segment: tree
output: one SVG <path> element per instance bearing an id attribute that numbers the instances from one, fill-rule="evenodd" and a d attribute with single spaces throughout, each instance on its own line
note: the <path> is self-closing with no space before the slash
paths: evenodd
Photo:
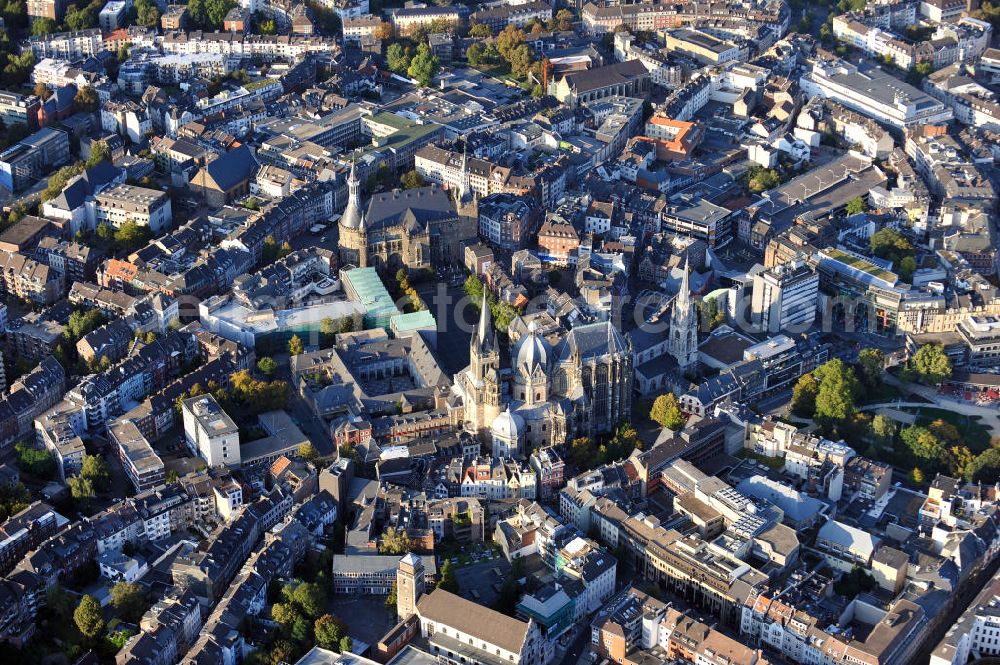
<path id="1" fill-rule="evenodd" d="M 48 479 L 54 474 L 56 467 L 55 460 L 50 452 L 36 448 L 27 442 L 22 441 L 15 444 L 15 450 L 17 457 L 17 466 L 23 471 L 31 474 L 42 479 Z"/>
<path id="2" fill-rule="evenodd" d="M 768 169 L 759 165 L 755 165 L 750 167 L 747 173 L 744 177 L 746 185 L 751 192 L 756 193 L 760 193 L 778 186 L 781 181 L 780 177 L 777 171 L 773 169 Z"/>
<path id="3" fill-rule="evenodd" d="M 391 39 L 393 35 L 392 26 L 387 22 L 383 21 L 373 30 L 373 37 L 382 41 L 387 41 Z"/>
<path id="4" fill-rule="evenodd" d="M 393 527 L 389 527 L 382 533 L 382 540 L 378 548 L 380 554 L 389 555 L 403 555 L 410 551 L 411 545 L 407 532 L 403 529 L 398 530 Z"/>
<path id="5" fill-rule="evenodd" d="M 271 358 L 266 356 L 258 360 L 257 367 L 260 372 L 266 376 L 271 376 L 277 371 L 278 367 L 277 363 Z"/>
<path id="6" fill-rule="evenodd" d="M 270 18 L 268 18 L 259 22 L 257 26 L 257 33 L 264 35 L 273 35 L 277 34 L 277 26 L 275 20 Z"/>
<path id="7" fill-rule="evenodd" d="M 328 346 L 332 344 L 338 331 L 338 328 L 335 320 L 329 317 L 326 317 L 321 320 L 320 327 L 321 346 Z"/>
<path id="8" fill-rule="evenodd" d="M 477 274 L 472 274 L 465 281 L 463 288 L 466 295 L 475 307 L 479 308 L 482 302 L 484 287 L 482 282 Z"/>
<path id="9" fill-rule="evenodd" d="M 338 646 L 340 653 L 350 653 L 353 647 L 352 638 L 348 635 L 344 635 L 341 639 Z"/>
<path id="10" fill-rule="evenodd" d="M 79 110 L 90 113 L 96 111 L 100 105 L 100 101 L 96 90 L 91 86 L 87 85 L 80 88 L 77 93 L 74 99 L 74 103 Z"/>
<path id="11" fill-rule="evenodd" d="M 391 587 L 390 592 L 385 601 L 385 607 L 395 613 L 398 600 L 398 593 L 397 586 L 396 582 L 393 582 Z"/>
<path id="12" fill-rule="evenodd" d="M 156 28 L 160 23 L 161 13 L 156 3 L 152 0 L 135 0 L 134 5 L 136 12 L 136 20 L 141 26 Z"/>
<path id="13" fill-rule="evenodd" d="M 900 259 L 897 265 L 897 270 L 900 277 L 904 282 L 910 283 L 917 267 L 916 260 L 913 256 L 905 256 Z"/>
<path id="14" fill-rule="evenodd" d="M 66 27 L 71 31 L 78 31 L 97 27 L 99 12 L 102 6 L 100 3 L 86 5 L 80 5 L 70 8 L 66 13 L 64 20 Z"/>
<path id="15" fill-rule="evenodd" d="M 105 627 L 105 623 L 100 605 L 94 597 L 88 594 L 83 596 L 79 604 L 74 612 L 74 621 L 77 627 L 84 636 L 90 640 L 94 640 L 102 634 Z"/>
<path id="16" fill-rule="evenodd" d="M 88 310 L 79 310 L 73 311 L 70 315 L 63 334 L 64 339 L 73 344 L 89 333 L 96 329 L 105 323 L 106 319 L 99 309 L 90 309 Z"/>
<path id="17" fill-rule="evenodd" d="M 649 414 L 650 419 L 664 427 L 675 431 L 683 428 L 686 423 L 687 418 L 680 409 L 676 396 L 671 392 L 658 396 L 655 400 Z"/>
<path id="18" fill-rule="evenodd" d="M 402 44 L 397 42 L 389 45 L 386 52 L 386 59 L 388 68 L 393 72 L 400 75 L 406 74 L 412 58 L 412 51 L 408 47 L 404 48 Z"/>
<path id="19" fill-rule="evenodd" d="M 921 469 L 915 466 L 911 471 L 909 475 L 909 479 L 911 483 L 916 486 L 921 486 L 924 482 L 924 475 Z"/>
<path id="20" fill-rule="evenodd" d="M 858 357 L 858 366 L 861 372 L 861 378 L 868 387 L 871 388 L 877 385 L 881 379 L 882 373 L 885 366 L 885 355 L 880 349 L 866 348 L 860 351 Z"/>
<path id="21" fill-rule="evenodd" d="M 114 233 L 114 240 L 122 250 L 129 252 L 144 246 L 152 236 L 148 226 L 141 226 L 130 220 L 122 224 Z"/>
<path id="22" fill-rule="evenodd" d="M 485 39 L 493 37 L 493 31 L 489 25 L 482 23 L 473 23 L 469 29 L 469 36 L 478 39 Z"/>
<path id="23" fill-rule="evenodd" d="M 436 588 L 457 594 L 459 591 L 459 587 L 455 573 L 450 560 L 446 559 L 441 569 L 441 575 Z"/>
<path id="24" fill-rule="evenodd" d="M 310 442 L 307 442 L 300 445 L 298 452 L 299 456 L 305 460 L 315 465 L 319 458 L 319 454 L 314 445 Z"/>
<path id="25" fill-rule="evenodd" d="M 863 213 L 868 211 L 868 205 L 865 199 L 859 195 L 848 202 L 846 206 L 846 215 L 853 215 Z"/>
<path id="26" fill-rule="evenodd" d="M 821 426 L 829 432 L 835 431 L 852 419 L 856 411 L 854 401 L 859 391 L 858 383 L 853 369 L 840 359 L 834 359 L 817 368 L 812 374 L 820 386 L 816 396 L 816 407 L 814 418 Z"/>
<path id="27" fill-rule="evenodd" d="M 904 257 L 913 255 L 913 245 L 901 233 L 894 229 L 886 227 L 875 232 L 869 242 L 869 249 L 875 255 L 881 258 L 889 260 L 898 265 Z"/>
<path id="28" fill-rule="evenodd" d="M 85 168 L 91 168 L 98 165 L 102 162 L 111 160 L 111 152 L 107 142 L 102 140 L 92 142 L 89 155 L 85 163 Z"/>
<path id="29" fill-rule="evenodd" d="M 412 189 L 425 186 L 426 183 L 421 175 L 414 169 L 403 174 L 400 179 L 400 183 L 403 189 Z"/>
<path id="30" fill-rule="evenodd" d="M 340 327 L 340 333 L 347 333 L 354 332 L 356 326 L 354 318 L 349 316 L 342 319 Z"/>
<path id="31" fill-rule="evenodd" d="M 952 376 L 952 365 L 950 360 L 940 344 L 926 344 L 921 346 L 910 360 L 909 365 L 917 374 L 922 382 L 929 384 L 937 384 Z"/>
<path id="32" fill-rule="evenodd" d="M 105 459 L 100 455 L 84 455 L 82 463 L 80 475 L 91 482 L 96 489 L 105 490 L 110 483 L 110 475 Z"/>
<path id="33" fill-rule="evenodd" d="M 431 53 L 430 49 L 426 44 L 420 43 L 417 48 L 417 51 L 410 62 L 407 72 L 408 76 L 416 80 L 423 86 L 427 87 L 432 85 L 435 76 L 439 68 L 439 59 Z"/>
<path id="34" fill-rule="evenodd" d="M 92 481 L 80 475 L 76 476 L 72 476 L 67 479 L 66 483 L 70 490 L 72 498 L 84 504 L 96 496 Z"/>
<path id="35" fill-rule="evenodd" d="M 39 81 L 34 88 L 34 94 L 42 100 L 47 100 L 51 96 L 52 92 L 48 87 L 43 81 Z"/>
<path id="36" fill-rule="evenodd" d="M 147 608 L 147 604 L 144 590 L 139 584 L 121 581 L 114 585 L 110 592 L 112 605 L 122 619 L 131 623 L 138 623 Z"/>
<path id="37" fill-rule="evenodd" d="M 570 459 L 575 466 L 579 469 L 587 468 L 594 456 L 596 451 L 593 441 L 587 437 L 578 437 L 573 440 L 570 445 Z"/>
<path id="38" fill-rule="evenodd" d="M 952 446 L 945 451 L 942 460 L 948 469 L 949 474 L 954 477 L 961 478 L 971 481 L 971 476 L 974 469 L 974 462 L 975 458 L 972 452 L 966 446 Z"/>
<path id="39" fill-rule="evenodd" d="M 896 434 L 897 428 L 895 421 L 885 415 L 879 414 L 872 419 L 871 428 L 872 433 L 882 445 L 889 445 L 894 439 Z"/>
<path id="40" fill-rule="evenodd" d="M 911 454 L 920 459 L 929 462 L 935 462 L 939 460 L 943 452 L 943 448 L 938 440 L 933 433 L 924 427 L 914 425 L 901 430 L 900 435 L 901 440 L 905 443 Z"/>
<path id="41" fill-rule="evenodd" d="M 560 31 L 569 31 L 573 29 L 573 23 L 575 19 L 573 12 L 568 9 L 563 8 L 558 11 L 555 16 L 554 19 L 556 23 L 556 28 Z"/>
<path id="42" fill-rule="evenodd" d="M 35 19 L 31 26 L 31 34 L 34 36 L 44 36 L 56 32 L 57 28 L 56 22 L 49 18 L 43 17 Z"/>
<path id="43" fill-rule="evenodd" d="M 941 419 L 937 419 L 928 425 L 928 429 L 943 445 L 956 445 L 962 442 L 962 437 L 958 429 L 953 425 Z"/>
<path id="44" fill-rule="evenodd" d="M 816 400 L 819 389 L 819 385 L 811 373 L 800 377 L 793 389 L 792 406 L 793 412 L 797 415 L 810 418 L 815 414 L 816 408 Z"/>
<path id="45" fill-rule="evenodd" d="M 510 53 L 519 46 L 524 44 L 526 37 L 524 31 L 516 27 L 512 24 L 508 24 L 499 34 L 495 41 L 496 47 L 499 53 L 504 59 L 509 61 Z"/>
<path id="46" fill-rule="evenodd" d="M 295 356 L 303 354 L 305 351 L 304 345 L 301 339 L 297 335 L 293 335 L 288 342 L 288 351 L 291 356 Z"/>
<path id="47" fill-rule="evenodd" d="M 324 614 L 315 620 L 314 625 L 314 632 L 317 645 L 324 649 L 336 651 L 339 647 L 340 642 L 346 633 L 346 629 L 342 622 L 331 614 Z"/>
<path id="48" fill-rule="evenodd" d="M 326 596 L 324 591 L 318 584 L 310 582 L 303 582 L 293 586 L 290 596 L 291 601 L 307 618 L 314 619 L 320 617 L 323 613 L 326 601 Z"/>

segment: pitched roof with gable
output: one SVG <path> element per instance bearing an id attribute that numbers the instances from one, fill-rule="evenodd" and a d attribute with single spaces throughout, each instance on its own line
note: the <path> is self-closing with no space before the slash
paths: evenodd
<path id="1" fill-rule="evenodd" d="M 505 615 L 442 589 L 438 589 L 420 598 L 417 608 L 418 616 L 443 624 L 495 646 L 514 653 L 520 653 L 531 624 Z"/>

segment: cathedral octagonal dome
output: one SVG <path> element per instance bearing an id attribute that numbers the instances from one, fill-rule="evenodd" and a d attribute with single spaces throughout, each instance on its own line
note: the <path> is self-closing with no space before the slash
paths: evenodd
<path id="1" fill-rule="evenodd" d="M 533 372 L 538 365 L 547 370 L 551 348 L 544 338 L 538 335 L 536 322 L 532 321 L 529 325 L 527 334 L 521 341 L 518 347 L 516 357 L 516 369 L 525 370 L 529 373 Z"/>
<path id="2" fill-rule="evenodd" d="M 522 417 L 511 412 L 509 406 L 507 410 L 501 413 L 496 417 L 491 425 L 491 432 L 494 437 L 507 441 L 517 441 L 524 426 L 524 421 Z"/>

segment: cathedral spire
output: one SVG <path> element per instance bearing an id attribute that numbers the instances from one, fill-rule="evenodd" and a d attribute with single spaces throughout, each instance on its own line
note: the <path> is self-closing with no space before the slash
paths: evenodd
<path id="1" fill-rule="evenodd" d="M 686 256 L 680 289 L 674 300 L 670 320 L 670 331 L 668 341 L 668 350 L 682 369 L 687 369 L 697 364 L 698 346 L 698 320 L 694 305 L 691 300 L 689 276 L 690 266 L 689 256 Z"/>
<path id="2" fill-rule="evenodd" d="M 495 333 L 493 332 L 491 316 L 485 290 L 484 290 L 480 314 L 480 319 L 477 328 L 477 337 L 478 345 L 481 349 L 493 344 Z"/>

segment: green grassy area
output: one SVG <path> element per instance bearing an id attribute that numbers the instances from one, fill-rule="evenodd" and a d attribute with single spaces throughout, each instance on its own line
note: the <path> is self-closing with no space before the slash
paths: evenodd
<path id="1" fill-rule="evenodd" d="M 768 457 L 757 453 L 748 449 L 744 448 L 736 453 L 736 456 L 745 459 L 751 459 L 761 463 L 772 469 L 781 469 L 784 465 L 784 457 Z"/>
<path id="2" fill-rule="evenodd" d="M 885 270 L 875 264 L 863 259 L 833 248 L 828 248 L 823 251 L 832 258 L 850 267 L 861 271 L 883 280 L 891 282 L 896 278 L 895 274 Z"/>
<path id="3" fill-rule="evenodd" d="M 870 404 L 876 404 L 894 401 L 901 398 L 905 398 L 909 402 L 909 396 L 905 395 L 896 386 L 883 382 L 870 391 L 861 402 L 861 405 Z"/>

